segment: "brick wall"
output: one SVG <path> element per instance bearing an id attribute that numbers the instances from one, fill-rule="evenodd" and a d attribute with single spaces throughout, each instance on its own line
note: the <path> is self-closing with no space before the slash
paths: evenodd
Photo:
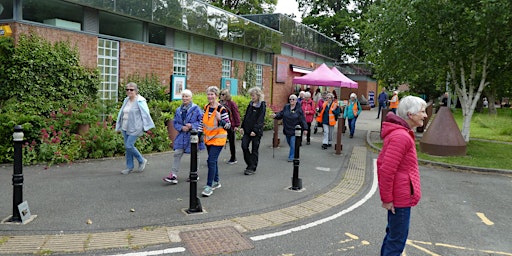
<path id="1" fill-rule="evenodd" d="M 120 82 L 123 84 L 128 83 L 124 79 L 130 75 L 139 74 L 139 75 L 154 74 L 158 76 L 162 85 L 169 87 L 170 85 L 170 76 L 173 71 L 173 51 L 162 47 L 154 46 L 131 42 L 121 41 L 120 46 L 119 60 L 120 68 L 119 72 Z"/>
<path id="2" fill-rule="evenodd" d="M 65 30 L 60 29 L 36 26 L 19 23 L 15 23 L 10 25 L 12 26 L 14 38 L 17 42 L 21 34 L 25 34 L 34 33 L 51 42 L 65 41 L 69 41 L 72 47 L 77 47 L 80 55 L 80 61 L 82 65 L 91 68 L 97 68 L 97 37 L 85 34 L 73 32 Z"/>
<path id="3" fill-rule="evenodd" d="M 189 53 L 187 63 L 187 88 L 191 90 L 195 93 L 205 93 L 208 86 L 216 86 L 220 88 L 220 82 L 222 75 L 222 58 L 197 54 Z"/>

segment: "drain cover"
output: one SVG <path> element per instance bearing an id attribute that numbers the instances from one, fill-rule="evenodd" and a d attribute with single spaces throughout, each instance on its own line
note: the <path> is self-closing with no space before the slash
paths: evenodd
<path id="1" fill-rule="evenodd" d="M 233 227 L 222 227 L 218 228 L 214 228 L 201 230 L 181 232 L 180 237 L 192 254 L 197 256 L 212 255 L 235 252 L 254 248 L 253 244 Z"/>

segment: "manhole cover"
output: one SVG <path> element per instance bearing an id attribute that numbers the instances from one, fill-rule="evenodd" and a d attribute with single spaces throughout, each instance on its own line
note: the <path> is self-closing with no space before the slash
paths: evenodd
<path id="1" fill-rule="evenodd" d="M 180 236 L 183 241 L 192 254 L 197 256 L 210 255 L 215 255 L 224 253 L 228 253 L 250 249 L 254 248 L 253 244 L 233 227 L 222 227 L 220 228 L 216 228 L 192 231 L 182 232 L 181 231 Z"/>

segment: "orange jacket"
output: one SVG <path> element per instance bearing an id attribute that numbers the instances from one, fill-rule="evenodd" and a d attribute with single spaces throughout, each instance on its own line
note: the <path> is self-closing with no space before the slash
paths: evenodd
<path id="1" fill-rule="evenodd" d="M 210 116 L 206 112 L 203 116 L 203 126 L 204 140 L 206 145 L 219 146 L 225 146 L 227 139 L 227 132 L 224 128 L 219 126 L 216 119 L 216 115 L 217 111 L 222 111 L 223 107 L 215 108 L 213 112 L 212 112 Z M 207 106 L 205 109 L 209 108 Z"/>
<path id="2" fill-rule="evenodd" d="M 328 109 L 329 117 L 329 124 L 330 126 L 334 126 L 336 123 L 335 115 L 334 115 L 333 111 L 337 109 L 338 105 L 337 101 L 333 101 L 329 110 Z M 328 103 L 329 105 L 328 101 L 325 101 L 323 104 L 321 112 L 319 114 L 316 119 L 319 124 L 322 124 L 322 120 L 324 112 L 327 107 Z"/>
<path id="3" fill-rule="evenodd" d="M 391 109 L 395 109 L 398 108 L 399 102 L 398 95 L 393 95 L 390 101 L 390 107 Z"/>

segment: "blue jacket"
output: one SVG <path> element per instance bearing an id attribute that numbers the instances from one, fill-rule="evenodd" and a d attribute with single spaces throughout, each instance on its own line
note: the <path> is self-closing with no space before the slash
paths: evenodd
<path id="1" fill-rule="evenodd" d="M 279 120 L 282 119 L 283 127 L 283 133 L 287 136 L 295 136 L 295 126 L 300 125 L 303 131 L 309 129 L 305 119 L 305 116 L 301 107 L 300 103 L 297 103 L 293 111 L 292 112 L 290 104 L 286 104 L 281 112 L 276 113 L 275 119 Z"/>
<path id="2" fill-rule="evenodd" d="M 175 114 L 173 122 L 174 127 L 178 132 L 178 134 L 173 142 L 173 146 L 174 150 L 179 149 L 184 149 L 186 154 L 191 152 L 190 136 L 190 131 L 182 131 L 182 127 L 189 123 L 192 125 L 192 129 L 198 130 L 203 118 L 203 112 L 201 108 L 194 103 L 190 103 L 191 105 L 186 112 L 185 119 L 182 119 L 182 113 L 183 105 L 177 108 Z M 204 141 L 200 140 L 198 144 L 198 149 L 201 150 L 205 149 Z"/>
<path id="3" fill-rule="evenodd" d="M 137 94 L 136 104 L 133 105 L 128 115 L 128 120 L 129 120 L 126 132 L 131 136 L 139 136 L 143 135 L 143 132 L 151 129 L 155 127 L 154 123 L 151 117 L 147 103 L 145 98 Z M 116 131 L 120 131 L 122 126 L 123 118 L 122 119 L 123 110 L 127 103 L 130 97 L 126 97 L 123 102 L 123 104 L 118 114 L 116 125 Z"/>

